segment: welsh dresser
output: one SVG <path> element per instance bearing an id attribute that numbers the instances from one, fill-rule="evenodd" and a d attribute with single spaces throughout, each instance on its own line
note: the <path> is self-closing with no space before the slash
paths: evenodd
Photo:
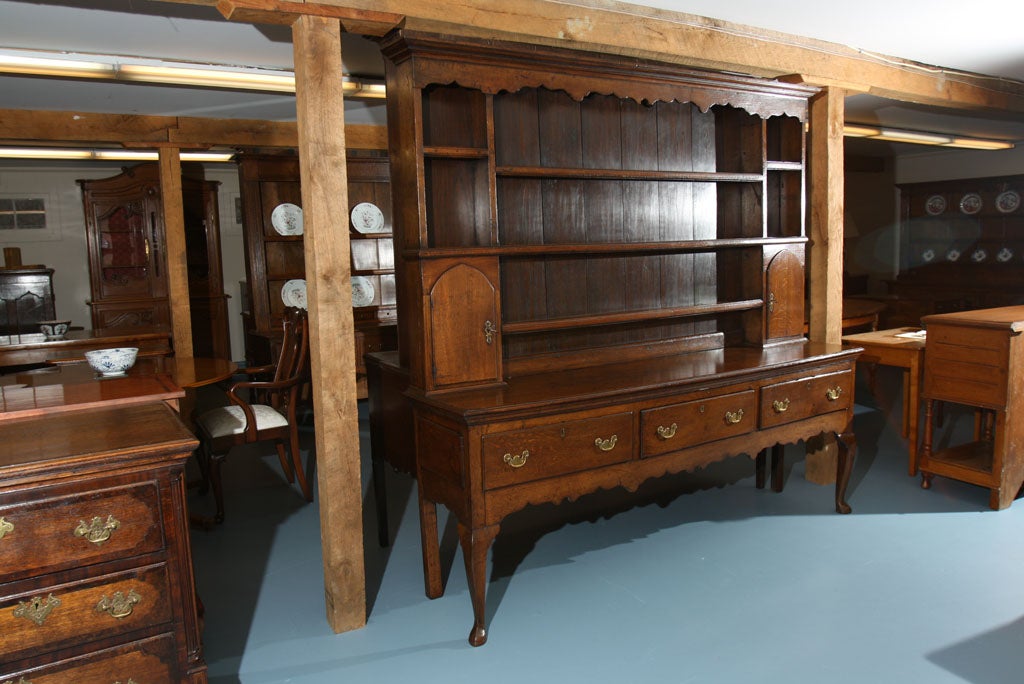
<path id="1" fill-rule="evenodd" d="M 435 504 L 445 504 L 457 520 L 474 613 L 470 644 L 485 643 L 486 558 L 504 518 L 528 505 L 568 500 L 607 487 L 634 489 L 647 479 L 694 469 L 733 455 L 757 456 L 766 449 L 830 432 L 842 437 L 834 506 L 846 513 L 845 491 L 852 462 L 853 365 L 859 350 L 808 342 L 803 338 L 805 235 L 804 223 L 805 123 L 813 88 L 613 56 L 487 40 L 462 39 L 398 30 L 381 42 L 386 61 L 399 327 L 398 364 L 389 377 L 407 377 L 405 395 L 411 402 L 426 589 L 431 598 L 443 593 Z"/>

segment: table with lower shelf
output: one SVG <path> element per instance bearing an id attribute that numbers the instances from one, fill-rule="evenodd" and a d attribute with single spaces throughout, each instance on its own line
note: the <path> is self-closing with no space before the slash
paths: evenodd
<path id="1" fill-rule="evenodd" d="M 645 480 L 699 468 L 734 455 L 756 456 L 777 444 L 795 443 L 827 432 L 838 436 L 840 446 L 835 492 L 836 511 L 849 513 L 845 495 L 853 460 L 852 419 L 855 359 L 860 351 L 809 342 L 772 347 L 723 349 L 512 378 L 502 387 L 431 394 L 409 390 L 413 402 L 423 559 L 427 594 L 433 598 L 443 593 L 435 504 L 442 503 L 456 516 L 475 617 L 469 641 L 475 646 L 485 642 L 486 556 L 504 518 L 528 505 L 559 502 L 602 489 L 621 487 L 633 492 Z"/>

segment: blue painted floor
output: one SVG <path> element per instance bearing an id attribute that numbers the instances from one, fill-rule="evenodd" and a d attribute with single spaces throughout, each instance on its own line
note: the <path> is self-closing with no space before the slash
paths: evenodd
<path id="1" fill-rule="evenodd" d="M 206 608 L 204 645 L 211 683 L 515 683 L 535 682 L 642 683 L 794 683 L 1009 684 L 1024 678 L 1024 500 L 1001 512 L 989 511 L 987 490 L 938 478 L 929 492 L 907 474 L 906 447 L 898 432 L 898 414 L 884 410 L 899 393 L 899 377 L 880 370 L 875 396 L 859 386 L 856 422 L 859 450 L 848 499 L 855 512 L 847 517 L 833 513 L 832 488 L 806 482 L 802 447 L 787 447 L 787 484 L 782 494 L 755 489 L 752 460 L 740 457 L 695 473 L 653 483 L 635 494 L 607 491 L 568 504 L 532 508 L 511 519 L 493 547 L 488 599 L 489 642 L 477 649 L 467 643 L 472 613 L 454 527 L 441 510 L 442 554 L 449 570 L 445 596 L 432 601 L 424 597 L 414 487 L 410 478 L 390 473 L 393 546 L 378 548 L 368 476 L 366 406 L 361 404 L 369 614 L 365 629 L 334 635 L 326 623 L 321 555 L 318 509 L 285 483 L 274 453 L 236 450 L 226 461 L 227 521 L 212 531 L 191 533 L 198 588 Z M 936 440 L 956 440 L 971 429 L 971 414 L 951 411 Z M 212 512 L 212 499 L 194 494 L 190 504 L 195 512 Z"/>

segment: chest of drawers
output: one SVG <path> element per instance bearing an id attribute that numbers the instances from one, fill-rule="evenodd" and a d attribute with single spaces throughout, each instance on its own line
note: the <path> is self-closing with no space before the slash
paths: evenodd
<path id="1" fill-rule="evenodd" d="M 202 660 L 185 504 L 184 462 L 198 443 L 166 405 L 158 403 L 113 409 L 100 409 L 0 425 L 5 452 L 0 458 L 0 681 L 37 684 L 51 682 L 206 682 L 206 668 Z"/>
<path id="2" fill-rule="evenodd" d="M 486 639 L 485 620 L 486 556 L 505 517 L 531 504 L 556 503 L 602 489 L 621 487 L 633 492 L 647 479 L 692 470 L 731 456 L 755 456 L 774 445 L 792 443 L 825 433 L 837 434 L 841 445 L 834 502 L 838 512 L 850 512 L 844 497 L 852 465 L 853 364 L 859 351 L 811 343 L 760 349 L 724 349 L 509 379 L 503 388 L 427 394 L 409 390 L 413 400 L 422 541 L 427 594 L 435 598 L 443 593 L 437 531 L 436 503 L 442 503 L 456 515 L 475 615 L 469 642 L 480 646 Z"/>

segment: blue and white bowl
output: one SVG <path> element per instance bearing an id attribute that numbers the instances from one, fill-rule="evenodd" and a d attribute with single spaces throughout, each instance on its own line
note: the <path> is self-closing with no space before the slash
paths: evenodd
<path id="1" fill-rule="evenodd" d="M 70 320 L 49 320 L 39 322 L 40 332 L 49 340 L 57 340 L 64 339 L 70 324 Z"/>
<path id="2" fill-rule="evenodd" d="M 85 352 L 85 356 L 90 366 L 104 377 L 113 377 L 123 375 L 134 365 L 138 351 L 138 347 L 126 347 L 95 350 Z"/>

